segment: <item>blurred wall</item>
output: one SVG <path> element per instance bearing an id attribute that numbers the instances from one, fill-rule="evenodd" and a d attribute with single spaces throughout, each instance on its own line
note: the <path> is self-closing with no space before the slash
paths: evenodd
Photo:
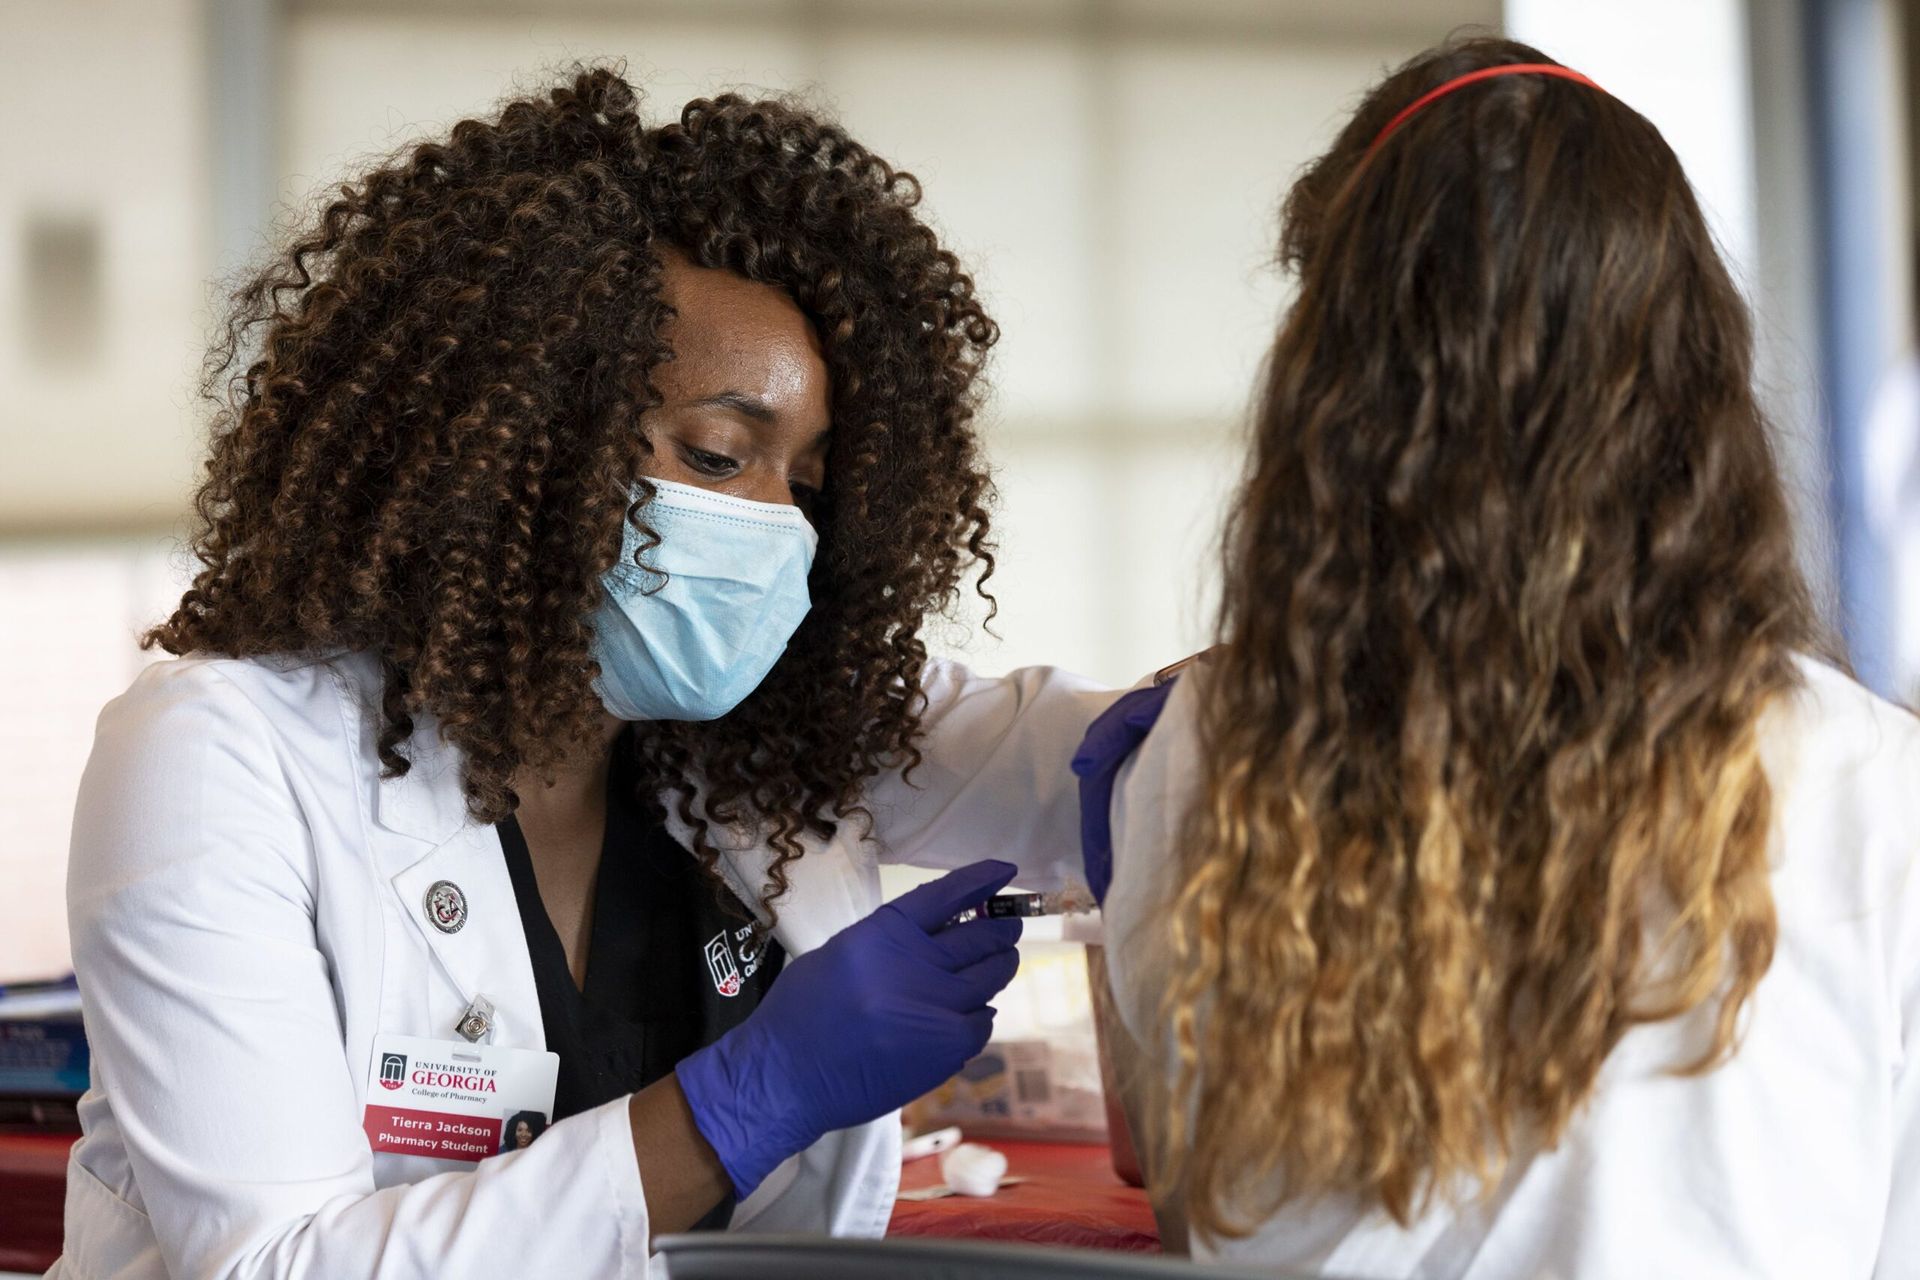
<path id="1" fill-rule="evenodd" d="M 551 80 L 550 70 L 574 59 L 624 58 L 662 118 L 691 96 L 731 85 L 798 93 L 839 114 L 854 133 L 924 180 L 932 219 L 972 265 L 1003 331 L 985 425 L 1001 489 L 998 641 L 964 621 L 939 628 L 934 642 L 988 670 L 1047 660 L 1124 682 L 1203 643 L 1214 583 L 1212 546 L 1249 387 L 1285 294 L 1268 261 L 1283 187 L 1378 72 L 1466 23 L 1498 24 L 1498 0 L 705 0 L 701 4 L 592 0 L 300 0 L 266 7 L 240 0 L 0 0 L 0 163 L 0 488 L 0 651 L 16 678 L 0 688 L 0 807 L 15 823 L 0 862 L 0 979 L 66 964 L 60 889 L 71 803 L 97 710 L 145 660 L 131 641 L 179 592 L 177 540 L 202 417 L 190 389 L 210 316 L 207 279 L 264 244 L 274 201 L 286 217 L 377 154 Z"/>
<path id="2" fill-rule="evenodd" d="M 83 0 L 72 4 L 0 3 L 0 272 L 0 496 L 0 532 L 166 527 L 179 513 L 194 459 L 194 413 L 188 397 L 189 373 L 198 364 L 207 257 L 208 172 L 202 113 L 206 72 L 197 0 Z"/>

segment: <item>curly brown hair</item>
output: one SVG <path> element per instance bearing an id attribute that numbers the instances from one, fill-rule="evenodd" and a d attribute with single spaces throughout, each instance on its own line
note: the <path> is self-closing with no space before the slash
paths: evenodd
<path id="1" fill-rule="evenodd" d="M 778 854 L 766 898 L 778 898 L 803 833 L 825 835 L 860 810 L 861 784 L 881 769 L 917 763 L 924 617 L 953 603 L 969 573 L 992 574 L 986 477 L 973 425 L 978 374 L 997 333 L 960 265 L 916 215 L 920 186 L 831 124 L 793 104 L 725 96 L 691 102 L 673 124 L 644 126 L 635 92 L 614 68 L 589 68 L 542 96 L 509 101 L 492 120 L 467 119 L 343 186 L 274 263 L 242 287 L 205 381 L 217 410 L 192 547 L 202 566 L 174 614 L 145 638 L 169 651 L 248 655 L 364 651 L 377 656 L 385 679 L 378 754 L 390 774 L 407 772 L 406 742 L 424 716 L 464 755 L 464 789 L 475 820 L 497 822 L 515 809 L 514 772 L 548 768 L 592 738 L 599 713 L 589 623 L 629 519 L 651 545 L 639 472 L 650 447 L 637 422 L 657 399 L 649 375 L 665 357 L 662 250 L 785 290 L 817 328 L 834 394 L 826 483 L 811 514 L 820 535 L 808 617 L 759 691 L 719 722 L 637 724 L 631 734 L 637 785 L 656 813 L 674 802 L 710 870 L 709 822 L 760 822 Z"/>
<path id="2" fill-rule="evenodd" d="M 1178 1066 L 1156 1128 L 1155 1185 L 1174 1190 L 1201 1236 L 1242 1235 L 1288 1200 L 1352 1193 L 1407 1222 L 1437 1189 L 1496 1182 L 1517 1142 L 1554 1144 L 1627 1029 L 1717 1002 L 1695 1071 L 1731 1052 L 1739 1013 L 1770 964 L 1777 931 L 1766 861 L 1771 799 L 1755 742 L 1757 717 L 1797 681 L 1793 653 L 1817 642 L 1766 425 L 1751 388 L 1750 323 L 1675 156 L 1648 120 L 1596 89 L 1532 74 L 1496 78 L 1433 102 L 1371 154 L 1370 143 L 1400 108 L 1454 76 L 1497 64 L 1550 60 L 1512 41 L 1471 39 L 1422 54 L 1384 80 L 1290 193 L 1281 249 L 1301 288 L 1270 355 L 1248 474 L 1227 532 L 1221 656 L 1202 678 L 1200 784 L 1178 849 L 1165 1022 Z"/>

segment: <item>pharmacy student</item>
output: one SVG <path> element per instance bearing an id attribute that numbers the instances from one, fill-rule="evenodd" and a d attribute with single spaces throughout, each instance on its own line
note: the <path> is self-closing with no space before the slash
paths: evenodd
<path id="1" fill-rule="evenodd" d="M 888 1225 L 899 1166 L 897 1108 L 947 1077 L 988 1040 L 994 996 L 1015 974 L 1017 920 L 948 921 L 1011 881 L 1049 889 L 1079 860 L 1071 751 L 1110 695 L 1047 669 L 988 680 L 927 656 L 918 631 L 988 555 L 985 476 L 972 423 L 976 373 L 996 333 L 963 271 L 915 215 L 918 187 L 828 123 L 777 103 L 695 102 L 672 125 L 644 128 L 622 80 L 595 70 L 410 151 L 352 183 L 239 299 L 194 537 L 198 576 L 150 641 L 170 652 L 102 713 L 74 824 L 68 909 L 95 1070 L 71 1164 L 62 1277 L 645 1276 L 653 1237 L 701 1226 L 878 1236 Z M 883 906 L 878 867 L 895 859 L 949 873 Z"/>
<path id="2" fill-rule="evenodd" d="M 1158 691 L 1133 694 L 1100 718 L 1083 751 L 1092 887 L 1104 895 L 1109 989 L 1140 1061 L 1120 1076 L 1170 1241 L 1200 1256 L 1304 1275 L 1522 1280 L 1670 1276 L 1914 1280 L 1920 1258 L 1920 719 L 1857 684 L 1822 639 L 1797 563 L 1789 503 L 1752 381 L 1751 320 L 1673 152 L 1652 124 L 1587 77 L 1507 40 L 1467 40 L 1425 52 L 1378 84 L 1288 197 L 1281 248 L 1301 287 L 1276 336 L 1223 562 L 1222 650 Z"/>

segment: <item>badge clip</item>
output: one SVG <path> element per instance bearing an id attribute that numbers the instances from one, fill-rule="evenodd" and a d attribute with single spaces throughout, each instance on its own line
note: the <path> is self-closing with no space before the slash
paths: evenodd
<path id="1" fill-rule="evenodd" d="M 494 1028 L 496 1019 L 494 1003 L 484 995 L 476 995 L 468 1004 L 453 1028 L 457 1034 L 470 1043 L 477 1043 L 488 1037 Z"/>

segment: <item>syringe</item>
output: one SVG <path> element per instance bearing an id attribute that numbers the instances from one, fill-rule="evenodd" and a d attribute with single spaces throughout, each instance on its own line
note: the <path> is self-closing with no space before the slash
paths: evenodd
<path id="1" fill-rule="evenodd" d="M 1061 889 L 1045 893 L 1019 892 L 996 894 L 974 907 L 964 909 L 947 921 L 948 925 L 962 924 L 981 918 L 997 919 L 1037 917 L 1091 912 L 1097 905 L 1090 891 L 1083 885 L 1071 884 Z"/>

